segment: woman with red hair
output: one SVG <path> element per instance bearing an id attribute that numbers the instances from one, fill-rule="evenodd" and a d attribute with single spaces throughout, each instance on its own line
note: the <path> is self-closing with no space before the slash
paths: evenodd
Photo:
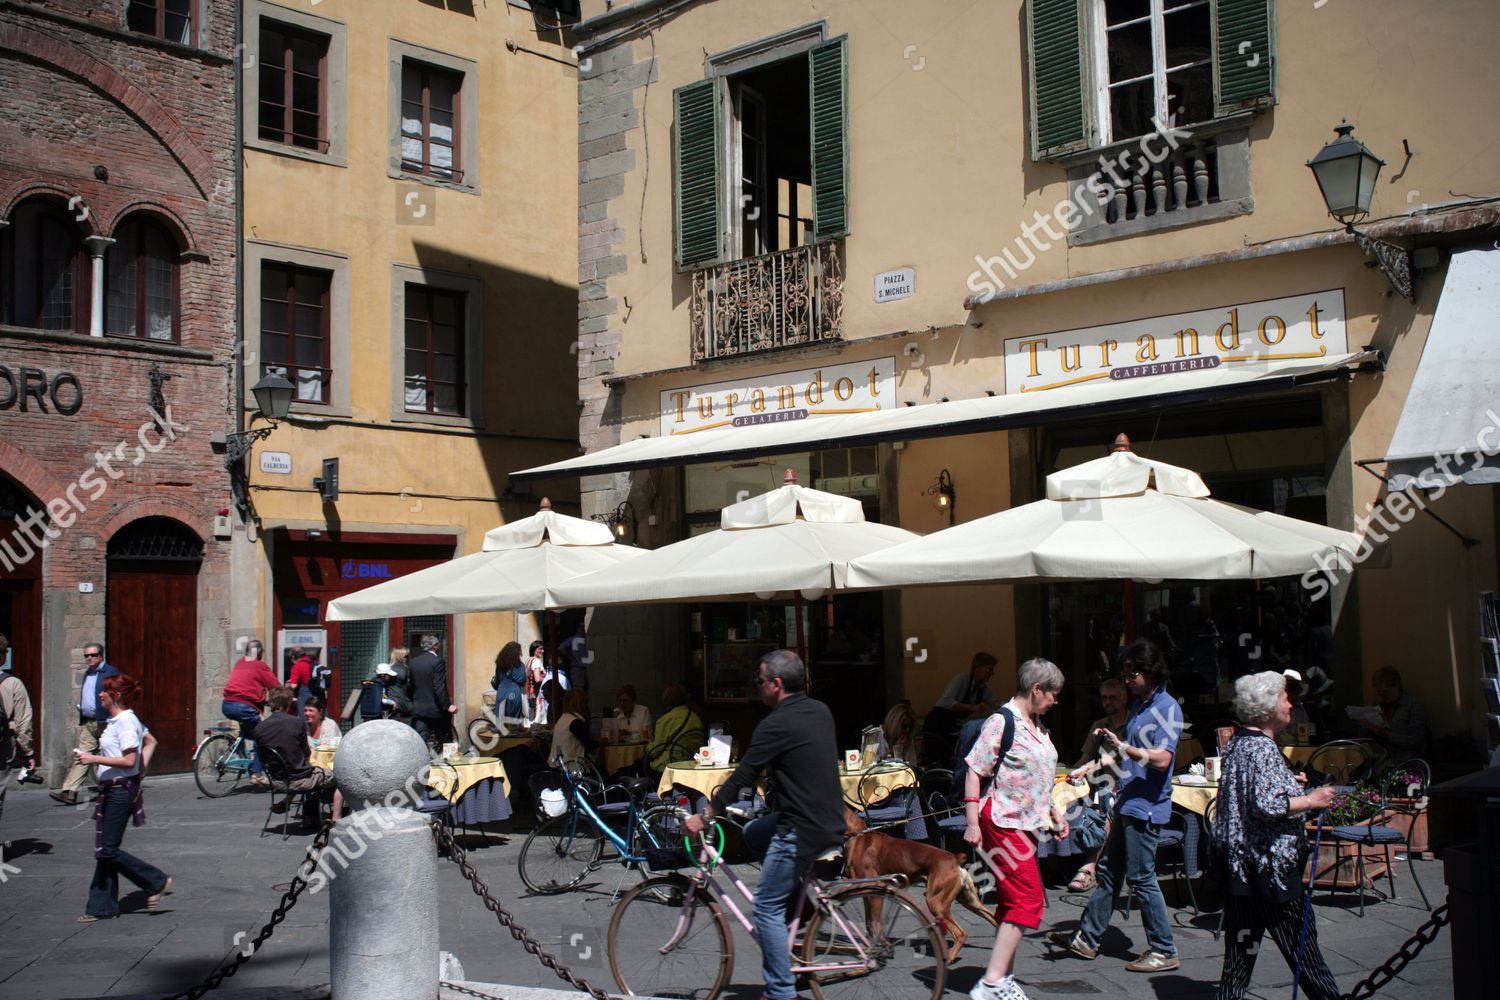
<path id="1" fill-rule="evenodd" d="M 134 678 L 121 674 L 107 678 L 99 687 L 99 708 L 108 713 L 108 721 L 99 741 L 98 753 L 74 752 L 80 764 L 97 766 L 98 791 L 95 807 L 95 867 L 85 914 L 77 919 L 82 924 L 119 915 L 118 887 L 121 874 L 148 893 L 146 908 L 154 911 L 171 888 L 172 879 L 154 866 L 120 849 L 126 826 L 132 819 L 137 827 L 145 822 L 141 793 L 141 778 L 157 743 L 131 709 L 141 692 Z"/>

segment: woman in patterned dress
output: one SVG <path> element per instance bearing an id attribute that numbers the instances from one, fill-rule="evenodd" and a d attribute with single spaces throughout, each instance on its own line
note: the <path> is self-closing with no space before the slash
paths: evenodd
<path id="1" fill-rule="evenodd" d="M 1240 677 L 1235 683 L 1234 712 L 1242 724 L 1230 740 L 1223 759 L 1212 835 L 1226 854 L 1229 879 L 1224 928 L 1225 955 L 1218 1000 L 1242 1000 L 1248 988 L 1262 934 L 1268 930 L 1290 968 L 1299 966 L 1297 955 L 1305 911 L 1308 924 L 1300 960 L 1301 989 L 1308 1000 L 1338 1000 L 1340 993 L 1318 947 L 1315 921 L 1304 903 L 1302 876 L 1310 850 L 1303 815 L 1329 807 L 1335 794 L 1330 785 L 1306 793 L 1277 745 L 1276 736 L 1290 724 L 1292 707 L 1286 691 L 1286 678 L 1275 670 Z"/>
<path id="2" fill-rule="evenodd" d="M 1018 672 L 1016 695 L 987 720 L 966 760 L 969 770 L 965 780 L 966 842 L 977 846 L 997 878 L 997 935 L 986 971 L 970 992 L 971 1000 L 1027 1000 L 1013 976 L 1014 956 L 1026 929 L 1037 929 L 1046 905 L 1036 855 L 1036 842 L 1045 832 L 1062 839 L 1068 835 L 1067 820 L 1051 796 L 1058 753 L 1040 719 L 1055 705 L 1065 677 L 1060 669 L 1048 660 L 1035 658 L 1023 663 Z M 981 777 L 994 776 L 986 795 L 980 796 Z M 1007 752 L 1000 754 L 1008 729 L 1012 732 Z"/>

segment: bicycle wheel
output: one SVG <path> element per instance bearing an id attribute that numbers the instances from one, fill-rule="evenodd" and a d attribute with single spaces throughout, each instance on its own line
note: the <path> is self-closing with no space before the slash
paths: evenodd
<path id="1" fill-rule="evenodd" d="M 715 903 L 700 892 L 690 892 L 693 883 L 680 874 L 649 877 L 624 895 L 615 909 L 608 929 L 607 950 L 615 981 L 624 994 L 690 1000 L 714 1000 L 728 983 L 733 966 L 733 944 L 725 918 Z"/>
<path id="2" fill-rule="evenodd" d="M 938 1000 L 945 987 L 944 943 L 937 927 L 908 895 L 887 885 L 854 885 L 835 890 L 826 901 L 827 911 L 817 910 L 807 925 L 801 953 L 803 966 L 839 965 L 844 967 L 806 973 L 814 996 L 820 1000 L 852 1000 L 875 997 L 897 1000 Z"/>
<path id="3" fill-rule="evenodd" d="M 646 810 L 637 820 L 630 843 L 631 853 L 636 857 L 644 857 L 646 849 L 668 850 L 682 850 L 684 831 L 681 819 L 677 815 L 675 806 L 659 805 Z"/>
<path id="4" fill-rule="evenodd" d="M 560 816 L 548 818 L 530 833 L 522 848 L 518 863 L 520 878 L 530 890 L 539 894 L 556 894 L 574 888 L 598 865 L 603 851 L 603 838 L 592 818 L 575 811 Z"/>
<path id="5" fill-rule="evenodd" d="M 233 791 L 245 773 L 245 766 L 238 764 L 230 764 L 235 740 L 230 735 L 220 734 L 208 738 L 199 746 L 194 758 L 194 776 L 197 786 L 204 796 L 214 798 L 227 796 Z"/>

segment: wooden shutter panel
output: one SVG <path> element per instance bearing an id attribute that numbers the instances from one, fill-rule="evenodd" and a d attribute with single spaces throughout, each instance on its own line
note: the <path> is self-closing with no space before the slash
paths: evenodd
<path id="1" fill-rule="evenodd" d="M 1274 28 L 1272 0 L 1213 0 L 1215 116 L 1223 116 L 1244 110 L 1271 106 L 1274 102 Z"/>
<path id="2" fill-rule="evenodd" d="M 1027 7 L 1031 117 L 1032 158 L 1039 159 L 1088 148 L 1088 117 L 1086 107 L 1080 0 L 1029 0 Z"/>
<path id="3" fill-rule="evenodd" d="M 721 251 L 720 201 L 721 149 L 720 95 L 718 79 L 707 79 L 674 90 L 675 129 L 674 134 L 675 235 L 677 265 L 683 267 L 717 260 Z"/>
<path id="4" fill-rule="evenodd" d="M 847 36 L 818 45 L 809 51 L 811 164 L 814 231 L 815 240 L 848 235 L 847 193 L 848 184 Z"/>

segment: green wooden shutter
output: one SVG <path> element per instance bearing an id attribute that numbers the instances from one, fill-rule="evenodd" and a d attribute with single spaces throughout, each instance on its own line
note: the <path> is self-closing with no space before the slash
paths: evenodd
<path id="1" fill-rule="evenodd" d="M 819 45 L 809 51 L 811 163 L 814 230 L 815 240 L 848 235 L 847 195 L 848 184 L 847 35 Z"/>
<path id="2" fill-rule="evenodd" d="M 1215 116 L 1220 117 L 1243 110 L 1271 106 L 1274 102 L 1274 23 L 1271 0 L 1213 0 Z"/>
<path id="3" fill-rule="evenodd" d="M 1085 99 L 1085 76 L 1080 0 L 1029 0 L 1027 5 L 1032 153 L 1034 160 L 1088 148 L 1088 117 Z"/>
<path id="4" fill-rule="evenodd" d="M 675 130 L 674 134 L 675 238 L 677 265 L 683 267 L 717 260 L 721 251 L 720 199 L 721 153 L 720 90 L 718 79 L 707 79 L 674 90 Z"/>

